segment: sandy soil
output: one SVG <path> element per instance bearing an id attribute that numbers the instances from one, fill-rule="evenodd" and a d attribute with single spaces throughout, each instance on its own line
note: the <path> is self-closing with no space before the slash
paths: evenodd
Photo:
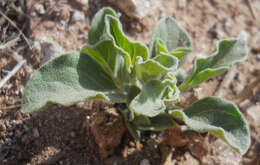
<path id="1" fill-rule="evenodd" d="M 161 0 L 149 15 L 140 19 L 130 15 L 111 1 L 101 0 L 90 0 L 85 4 L 83 0 L 38 0 L 14 0 L 0 2 L 0 9 L 5 16 L 1 15 L 0 20 L 0 78 L 3 79 L 18 64 L 22 62 L 21 55 L 26 62 L 13 77 L 0 88 L 0 164 L 10 165 L 23 164 L 33 165 L 40 164 L 90 164 L 113 164 L 148 165 L 168 164 L 185 165 L 195 164 L 238 165 L 242 164 L 249 165 L 255 165 L 260 164 L 260 95 L 259 82 L 254 86 L 247 89 L 251 92 L 237 102 L 238 95 L 242 90 L 260 76 L 260 2 L 256 0 L 250 0 L 256 15 L 253 15 L 246 0 L 223 1 L 219 0 Z M 236 102 L 245 116 L 251 128 L 252 140 L 251 148 L 243 157 L 234 152 L 222 142 L 209 135 L 189 135 L 188 141 L 190 145 L 172 148 L 163 145 L 163 142 L 172 131 L 154 132 L 144 132 L 140 142 L 134 142 L 123 126 L 122 118 L 116 111 L 119 105 L 104 102 L 99 100 L 83 103 L 70 107 L 63 107 L 56 105 L 50 105 L 42 111 L 30 115 L 21 113 L 21 101 L 26 83 L 34 71 L 49 58 L 45 56 L 47 51 L 51 51 L 50 55 L 56 55 L 62 52 L 77 50 L 83 45 L 87 43 L 88 33 L 93 15 L 103 6 L 111 6 L 117 11 L 122 13 L 121 20 L 126 33 L 133 39 L 139 40 L 148 43 L 154 26 L 161 17 L 168 15 L 174 17 L 189 33 L 193 41 L 193 53 L 185 66 L 185 70 L 190 69 L 193 59 L 197 56 L 207 56 L 213 51 L 218 40 L 238 36 L 242 31 L 247 37 L 248 45 L 250 49 L 248 60 L 238 65 L 232 70 L 235 74 L 229 86 L 225 86 L 221 96 Z M 188 106 L 195 100 L 206 96 L 219 94 L 219 87 L 228 75 L 227 73 L 205 82 L 199 87 L 185 93 L 181 103 Z"/>

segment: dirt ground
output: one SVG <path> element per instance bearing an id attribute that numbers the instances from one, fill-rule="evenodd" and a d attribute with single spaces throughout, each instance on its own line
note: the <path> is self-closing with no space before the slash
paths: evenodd
<path id="1" fill-rule="evenodd" d="M 234 0 L 230 1 L 216 0 L 161 0 L 156 2 L 156 6 L 144 17 L 140 18 L 123 9 L 112 0 L 5 0 L 0 2 L 0 82 L 18 66 L 18 71 L 5 83 L 0 88 L 0 164 L 7 165 L 35 165 L 41 164 L 90 165 L 94 164 L 117 165 L 125 164 L 134 165 L 200 165 L 260 165 L 260 159 L 260 63 L 260 0 Z M 95 13 L 104 6 L 110 6 L 122 14 L 120 18 L 125 32 L 133 39 L 148 43 L 154 26 L 160 18 L 167 15 L 175 18 L 189 33 L 193 42 L 193 54 L 184 67 L 186 71 L 190 69 L 193 59 L 197 56 L 207 56 L 213 51 L 218 40 L 235 37 L 242 33 L 246 36 L 249 49 L 248 61 L 239 64 L 230 71 L 220 76 L 209 80 L 193 90 L 184 93 L 181 103 L 185 105 L 191 104 L 194 100 L 213 95 L 217 95 L 236 102 L 250 125 L 252 144 L 248 152 L 243 156 L 237 154 L 221 141 L 209 135 L 189 135 L 188 140 L 189 145 L 172 148 L 163 145 L 163 142 L 171 132 L 167 131 L 157 132 L 143 132 L 141 142 L 135 142 L 127 132 L 124 126 L 122 119 L 115 110 L 121 105 L 105 102 L 100 100 L 90 101 L 69 107 L 64 107 L 57 105 L 50 105 L 42 111 L 31 114 L 21 114 L 21 108 L 23 92 L 27 82 L 34 71 L 51 57 L 67 51 L 77 50 L 83 45 L 87 43 L 90 24 Z"/>

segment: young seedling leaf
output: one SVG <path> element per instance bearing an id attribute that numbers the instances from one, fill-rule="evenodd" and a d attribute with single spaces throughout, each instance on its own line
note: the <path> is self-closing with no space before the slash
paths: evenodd
<path id="1" fill-rule="evenodd" d="M 174 122 L 172 116 L 168 114 L 164 113 L 163 113 L 153 117 L 149 118 L 145 116 L 141 115 L 134 118 L 133 123 L 138 130 L 151 131 L 158 131 L 171 128 L 174 126 Z"/>
<path id="2" fill-rule="evenodd" d="M 245 154 L 248 149 L 250 145 L 250 138 L 249 129 L 244 118 L 243 117 L 237 106 L 230 102 L 216 97 L 209 97 L 198 101 L 183 111 L 179 110 L 173 110 L 172 113 L 173 117 L 183 120 L 189 127 L 195 131 L 203 133 L 208 132 L 217 137 L 221 139 L 229 145 L 236 151 L 241 154 Z"/>
<path id="3" fill-rule="evenodd" d="M 136 71 L 136 75 L 139 81 L 143 84 L 151 80 L 159 80 L 169 72 L 168 68 L 166 68 L 163 66 L 158 62 L 152 59 L 150 59 L 144 62 L 137 63 L 135 67 Z"/>
<path id="4" fill-rule="evenodd" d="M 187 58 L 187 56 L 186 55 L 192 52 L 191 48 L 177 48 L 173 50 L 170 52 L 170 53 L 179 59 L 183 59 L 181 60 L 181 64 L 179 65 L 183 65 Z"/>
<path id="5" fill-rule="evenodd" d="M 178 59 L 175 57 L 165 53 L 160 53 L 160 54 L 153 58 L 156 62 L 157 61 L 171 72 L 176 70 L 178 65 Z"/>
<path id="6" fill-rule="evenodd" d="M 186 59 L 188 54 L 191 52 L 192 46 L 191 41 L 188 35 L 188 34 L 173 18 L 169 17 L 164 17 L 166 18 L 161 19 L 158 23 L 154 29 L 151 40 L 149 46 L 150 55 L 153 57 L 157 54 L 156 50 L 157 48 L 158 40 L 162 40 L 166 45 L 168 51 L 173 53 L 171 54 L 179 58 L 180 62 L 179 61 L 179 66 L 180 66 L 184 63 Z M 178 51 L 178 54 L 175 53 L 177 48 L 177 50 L 185 50 L 187 51 Z"/>
<path id="7" fill-rule="evenodd" d="M 164 101 L 162 100 L 164 93 L 167 88 L 167 87 L 171 86 L 172 82 L 170 81 L 166 81 L 162 82 L 158 80 L 151 80 L 144 84 L 144 86 L 140 93 L 132 100 L 129 106 L 130 110 L 131 110 L 137 114 L 139 114 L 144 115 L 149 117 L 153 117 L 159 114 L 165 110 L 165 108 Z"/>
<path id="8" fill-rule="evenodd" d="M 35 72 L 26 87 L 25 92 L 23 99 L 23 104 L 22 111 L 26 113 L 35 111 L 39 110 L 49 103 L 55 103 L 67 106 L 74 104 L 78 102 L 83 101 L 90 98 L 102 98 L 113 101 L 118 102 L 125 102 L 127 97 L 120 93 L 113 80 L 109 74 L 94 60 L 89 56 L 85 54 L 81 54 L 77 52 L 72 53 L 64 54 L 52 60 Z"/>
<path id="9" fill-rule="evenodd" d="M 165 93 L 163 99 L 165 103 L 169 104 L 173 104 L 179 101 L 180 92 L 176 84 L 174 83 L 172 83 L 172 85 L 168 87 L 165 91 Z"/>
<path id="10" fill-rule="evenodd" d="M 243 37 L 239 36 L 238 38 L 229 40 L 223 40 L 218 43 L 215 51 L 213 54 L 206 58 L 200 58 L 196 60 L 193 66 L 193 68 L 191 72 L 184 82 L 180 87 L 181 91 L 185 90 L 189 87 L 193 87 L 201 83 L 206 80 L 210 79 L 214 76 L 218 75 L 231 68 L 233 64 L 243 61 L 248 58 L 247 57 L 248 51 L 246 43 Z"/>
<path id="11" fill-rule="evenodd" d="M 118 18 L 114 17 L 115 16 L 107 15 L 105 19 L 106 27 L 106 31 L 111 38 L 112 39 L 115 41 L 115 45 L 127 52 L 130 55 L 132 64 L 134 65 L 136 61 L 137 56 L 142 57 L 143 60 L 146 60 L 148 57 L 148 49 L 145 45 L 140 42 L 130 41 L 127 36 L 123 33 L 122 26 Z"/>
<path id="12" fill-rule="evenodd" d="M 127 54 L 119 49 L 115 46 L 112 40 L 103 40 L 94 45 L 88 45 L 83 47 L 81 51 L 86 54 L 87 54 L 96 61 L 97 61 L 112 78 L 118 88 L 123 90 L 124 86 L 124 84 L 128 84 L 130 79 L 130 74 L 127 70 L 127 66 L 129 65 L 130 61 L 128 54 Z"/>
<path id="13" fill-rule="evenodd" d="M 91 24 L 91 28 L 88 33 L 88 42 L 93 45 L 102 40 L 107 38 L 106 34 L 104 34 L 105 30 L 105 18 L 108 14 L 109 15 L 117 17 L 117 15 L 113 9 L 108 7 L 107 7 L 98 11 L 94 17 Z"/>

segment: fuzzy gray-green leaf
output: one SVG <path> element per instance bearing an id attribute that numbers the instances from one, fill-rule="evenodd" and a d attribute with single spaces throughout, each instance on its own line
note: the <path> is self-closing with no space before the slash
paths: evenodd
<path id="1" fill-rule="evenodd" d="M 200 58 L 195 61 L 193 68 L 191 72 L 184 82 L 180 87 L 181 91 L 183 91 L 189 87 L 193 87 L 205 81 L 214 76 L 218 75 L 231 68 L 233 64 L 243 61 L 247 58 L 248 51 L 246 43 L 243 37 L 241 35 L 239 38 L 227 40 L 223 40 L 219 42 L 215 51 L 213 54 L 206 58 Z"/>
<path id="2" fill-rule="evenodd" d="M 136 70 L 136 75 L 139 81 L 141 81 L 143 84 L 151 80 L 159 80 L 169 72 L 169 70 L 159 63 L 159 62 L 152 59 L 150 59 L 144 62 L 137 63 L 135 68 Z"/>
<path id="3" fill-rule="evenodd" d="M 163 113 L 153 117 L 149 118 L 145 116 L 141 115 L 134 118 L 133 123 L 137 129 L 147 131 L 158 131 L 171 128 L 174 126 L 174 122 L 172 116 L 168 114 L 164 113 Z"/>
<path id="4" fill-rule="evenodd" d="M 104 36 L 105 32 L 105 18 L 107 15 L 111 15 L 116 17 L 117 15 L 113 9 L 108 7 L 101 9 L 94 17 L 91 24 L 91 28 L 88 33 L 88 40 L 89 44 L 95 45 L 93 44 L 95 44 L 103 39 L 102 37 L 106 38 L 108 36 Z"/>
<path id="5" fill-rule="evenodd" d="M 173 117 L 183 120 L 189 127 L 195 131 L 202 133 L 208 132 L 221 139 L 233 148 L 233 149 L 241 154 L 245 154 L 249 147 L 251 142 L 250 139 L 250 135 L 248 126 L 237 106 L 230 102 L 216 97 L 209 97 L 198 101 L 183 111 L 179 110 L 173 110 L 172 113 Z"/>
<path id="6" fill-rule="evenodd" d="M 123 33 L 122 26 L 118 18 L 115 17 L 111 15 L 107 15 L 105 19 L 106 27 L 106 31 L 109 36 L 114 40 L 115 44 L 116 45 L 123 50 L 128 53 L 131 58 L 131 64 L 134 65 L 135 65 L 136 59 L 138 56 L 145 60 L 148 58 L 148 49 L 145 45 L 140 42 L 132 41 Z"/>
<path id="7" fill-rule="evenodd" d="M 154 29 L 151 40 L 149 46 L 150 55 L 153 57 L 157 54 L 156 50 L 157 48 L 158 40 L 162 40 L 165 43 L 168 50 L 170 52 L 178 48 L 182 48 L 186 50 L 191 50 L 189 51 L 182 51 L 183 55 L 177 54 L 179 55 L 175 57 L 178 57 L 180 61 L 178 66 L 181 66 L 185 61 L 187 55 L 191 52 L 192 46 L 190 39 L 187 32 L 172 18 L 170 17 L 166 17 L 162 19 L 158 22 L 158 23 Z M 175 56 L 175 53 L 172 54 Z"/>
<path id="8" fill-rule="evenodd" d="M 131 102 L 129 106 L 130 110 L 138 114 L 144 115 L 149 117 L 153 117 L 159 114 L 164 111 L 166 107 L 165 106 L 163 99 L 164 93 L 166 89 L 170 86 L 171 86 L 172 82 L 170 81 L 166 81 L 162 82 L 159 80 L 151 80 L 144 84 L 144 86 L 141 91 Z"/>
<path id="9" fill-rule="evenodd" d="M 124 102 L 126 101 L 126 96 L 120 94 L 119 91 L 110 75 L 94 60 L 86 54 L 74 52 L 62 55 L 56 58 L 49 62 L 34 73 L 31 79 L 28 83 L 26 87 L 25 92 L 23 99 L 23 105 L 22 112 L 31 112 L 39 110 L 49 103 L 55 103 L 63 105 L 68 106 L 87 99 L 97 97 L 102 98 L 113 101 Z"/>
<path id="10" fill-rule="evenodd" d="M 115 46 L 112 40 L 103 40 L 94 45 L 88 45 L 83 47 L 82 50 L 83 53 L 87 54 L 96 61 L 97 61 L 112 78 L 117 86 L 117 87 L 123 89 L 125 84 L 129 83 L 130 75 L 127 70 L 130 60 L 128 54 L 127 54 L 123 51 L 122 51 Z"/>

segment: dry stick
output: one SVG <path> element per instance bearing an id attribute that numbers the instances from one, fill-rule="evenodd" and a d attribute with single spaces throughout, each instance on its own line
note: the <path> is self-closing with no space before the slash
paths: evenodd
<path id="1" fill-rule="evenodd" d="M 21 104 L 17 105 L 14 105 L 6 107 L 0 107 L 1 110 L 7 110 L 19 108 L 21 107 Z"/>
<path id="2" fill-rule="evenodd" d="M 29 41 L 22 31 L 18 28 L 16 24 L 8 17 L 0 10 L 0 14 L 9 22 L 10 22 L 10 24 L 14 26 L 19 32 L 23 37 L 31 50 L 32 48 Z"/>
<path id="3" fill-rule="evenodd" d="M 256 13 L 253 5 L 252 4 L 251 0 L 246 0 L 247 4 L 251 14 L 254 19 L 258 19 L 256 18 L 256 14 L 254 13 Z"/>
<path id="4" fill-rule="evenodd" d="M 245 100 L 246 99 L 251 99 L 254 95 L 254 89 L 256 89 L 259 85 L 260 87 L 260 76 L 258 76 L 255 80 L 244 88 L 245 89 L 241 91 L 236 98 L 234 102 L 237 104 L 238 104 Z"/>
<path id="5" fill-rule="evenodd" d="M 0 45 L 0 50 L 3 49 L 7 49 L 13 46 L 18 42 L 20 38 L 19 39 L 20 35 L 20 33 L 17 37 L 12 40 L 11 40 L 6 43 L 2 45 Z"/>
<path id="6" fill-rule="evenodd" d="M 47 165 L 56 164 L 56 162 L 57 162 L 65 156 L 65 153 L 63 152 L 61 152 L 59 153 L 53 157 L 48 160 L 44 161 L 46 162 L 41 163 L 41 165 Z"/>
<path id="7" fill-rule="evenodd" d="M 14 69 L 10 72 L 9 73 L 5 78 L 0 81 L 0 88 L 2 88 L 5 83 L 14 75 L 18 72 L 21 67 L 26 63 L 26 60 L 23 60 L 17 64 Z"/>
<path id="8" fill-rule="evenodd" d="M 223 97 L 225 95 L 225 91 L 230 85 L 235 77 L 236 73 L 237 73 L 236 66 L 233 66 L 233 68 L 227 72 L 227 73 L 219 86 L 215 92 L 215 94 L 219 97 Z"/>

